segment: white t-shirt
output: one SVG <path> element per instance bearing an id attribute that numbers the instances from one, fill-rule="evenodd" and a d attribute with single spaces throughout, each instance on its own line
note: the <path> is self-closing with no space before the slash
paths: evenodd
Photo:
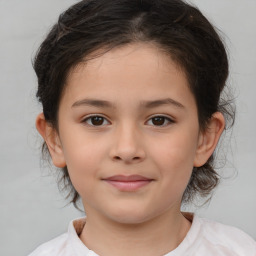
<path id="1" fill-rule="evenodd" d="M 256 242 L 250 237 L 242 231 L 236 228 L 205 219 L 194 215 L 192 221 L 192 225 L 186 236 L 179 246 L 174 250 L 163 256 L 256 256 Z M 71 222 L 69 225 L 68 232 L 42 245 L 28 256 L 99 256 L 96 253 L 86 247 L 79 238 L 79 234 L 81 233 L 86 221 L 84 217 Z"/>

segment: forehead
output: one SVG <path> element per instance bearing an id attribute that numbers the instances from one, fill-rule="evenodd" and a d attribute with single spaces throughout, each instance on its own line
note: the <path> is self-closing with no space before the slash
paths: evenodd
<path id="1" fill-rule="evenodd" d="M 81 73 L 87 73 L 88 78 L 90 74 L 95 78 L 99 74 L 103 75 L 111 70 L 112 72 L 119 71 L 118 74 L 122 73 L 124 76 L 127 70 L 131 68 L 142 70 L 146 72 L 152 71 L 164 73 L 176 72 L 185 73 L 181 67 L 177 63 L 173 61 L 170 55 L 156 44 L 148 42 L 149 43 L 134 43 L 121 46 L 114 48 L 110 50 L 104 48 L 96 51 L 85 57 L 79 64 L 72 68 L 69 74 L 67 81 L 69 83 L 71 79 L 78 78 Z M 126 65 L 126 69 L 121 69 Z M 90 72 L 93 71 L 93 74 Z"/>
<path id="2" fill-rule="evenodd" d="M 185 94 L 192 96 L 189 87 L 188 81 L 186 76 L 182 69 L 172 60 L 170 56 L 166 54 L 160 49 L 154 45 L 150 44 L 133 44 L 113 49 L 103 54 L 93 53 L 100 56 L 95 58 L 90 56 L 88 61 L 81 63 L 72 69 L 68 77 L 65 95 L 77 97 L 89 95 L 95 97 L 108 97 L 113 96 L 112 99 L 117 99 L 120 95 L 124 94 L 132 100 L 139 99 L 149 100 L 153 97 L 163 97 L 167 93 L 172 93 L 172 96 L 179 97 Z"/>

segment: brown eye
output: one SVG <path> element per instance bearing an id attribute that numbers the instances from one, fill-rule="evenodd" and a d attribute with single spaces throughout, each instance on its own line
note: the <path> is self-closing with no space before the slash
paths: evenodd
<path id="1" fill-rule="evenodd" d="M 96 117 L 92 117 L 91 119 L 91 123 L 96 126 L 101 125 L 103 124 L 104 120 L 104 118 L 95 116 Z"/>
<path id="2" fill-rule="evenodd" d="M 165 123 L 165 118 L 163 117 L 154 117 L 153 119 L 152 117 L 152 122 L 154 125 L 161 126 Z"/>
<path id="3" fill-rule="evenodd" d="M 100 126 L 105 125 L 110 123 L 103 117 L 101 116 L 92 116 L 87 118 L 82 122 L 84 122 L 91 126 Z"/>
<path id="4" fill-rule="evenodd" d="M 154 117 L 153 117 L 148 121 L 150 125 L 157 126 L 165 126 L 171 123 L 173 123 L 173 121 L 171 119 L 164 116 L 156 116 Z"/>

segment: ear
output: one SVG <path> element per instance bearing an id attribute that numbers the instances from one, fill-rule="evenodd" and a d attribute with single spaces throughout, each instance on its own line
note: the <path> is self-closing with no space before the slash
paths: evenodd
<path id="1" fill-rule="evenodd" d="M 42 113 L 37 116 L 36 121 L 36 127 L 38 131 L 41 135 L 45 141 L 49 150 L 52 160 L 53 164 L 57 167 L 62 168 L 66 166 L 66 164 L 65 160 L 61 143 L 57 132 L 56 129 L 54 129 L 52 125 L 46 121 L 43 113 Z"/>
<path id="2" fill-rule="evenodd" d="M 198 145 L 195 158 L 194 161 L 194 167 L 199 167 L 205 164 L 213 153 L 216 147 L 220 137 L 225 127 L 225 120 L 223 115 L 219 112 L 215 112 L 212 116 L 208 124 L 206 129 L 202 132 L 201 132 L 199 136 Z"/>

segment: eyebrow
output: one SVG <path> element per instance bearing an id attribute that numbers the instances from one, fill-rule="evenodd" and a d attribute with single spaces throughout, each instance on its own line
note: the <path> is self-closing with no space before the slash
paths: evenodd
<path id="1" fill-rule="evenodd" d="M 152 108 L 164 105 L 172 105 L 178 108 L 186 108 L 181 103 L 170 98 L 164 98 L 166 99 L 162 99 L 151 101 L 145 101 L 141 102 L 141 105 L 146 108 Z"/>
<path id="2" fill-rule="evenodd" d="M 186 108 L 181 103 L 170 98 L 164 98 L 166 99 L 161 99 L 150 101 L 142 101 L 140 102 L 140 106 L 144 108 L 153 108 L 158 107 L 164 105 L 173 105 L 174 107 L 181 108 Z M 95 99 L 83 99 L 78 101 L 77 101 L 71 106 L 73 107 L 86 106 L 90 106 L 102 108 L 116 108 L 115 105 L 108 101 Z"/>
<path id="3" fill-rule="evenodd" d="M 73 107 L 86 106 L 92 106 L 102 108 L 114 108 L 114 105 L 108 101 L 103 100 L 91 99 L 84 99 L 77 101 L 71 106 Z"/>

